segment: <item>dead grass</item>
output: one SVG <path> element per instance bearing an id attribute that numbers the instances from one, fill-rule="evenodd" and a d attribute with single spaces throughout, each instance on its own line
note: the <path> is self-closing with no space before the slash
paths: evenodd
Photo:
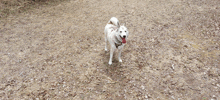
<path id="1" fill-rule="evenodd" d="M 10 15 L 14 15 L 19 13 L 26 12 L 26 11 L 34 8 L 38 8 L 39 6 L 46 5 L 56 5 L 60 3 L 61 2 L 66 1 L 68 0 L 0 0 L 0 18 L 4 18 Z"/>
<path id="2" fill-rule="evenodd" d="M 55 99 L 78 100 L 155 100 L 192 100 L 220 100 L 220 59 L 220 1 L 218 0 L 129 0 L 129 2 L 123 1 L 107 0 L 103 1 L 99 0 L 71 0 L 52 6 L 42 6 L 14 16 L 9 16 L 1 20 L 0 27 L 0 99 Z M 112 67 L 108 65 L 109 53 L 104 51 L 104 27 L 108 20 L 113 16 L 117 17 L 122 23 L 126 22 L 130 34 L 122 54 L 123 63 L 119 63 L 117 59 L 117 52 L 115 53 Z"/>

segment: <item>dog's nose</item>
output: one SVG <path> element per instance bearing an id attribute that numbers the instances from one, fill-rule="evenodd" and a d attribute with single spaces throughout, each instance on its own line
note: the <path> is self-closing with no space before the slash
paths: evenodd
<path id="1" fill-rule="evenodd" d="M 125 34 L 123 37 L 124 38 L 126 38 Z"/>

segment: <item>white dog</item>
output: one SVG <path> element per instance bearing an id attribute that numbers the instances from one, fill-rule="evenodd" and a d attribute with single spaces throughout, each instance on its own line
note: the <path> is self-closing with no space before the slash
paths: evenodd
<path id="1" fill-rule="evenodd" d="M 108 40 L 111 46 L 110 53 L 109 65 L 113 64 L 112 63 L 112 60 L 113 54 L 116 48 L 119 50 L 119 54 L 118 56 L 119 62 L 122 62 L 121 57 L 120 59 L 121 53 L 121 52 L 126 42 L 127 38 L 129 34 L 128 30 L 127 29 L 124 25 L 120 25 L 118 19 L 114 17 L 112 17 L 109 21 L 105 27 L 104 34 L 105 32 L 105 41 L 106 43 L 105 47 L 105 51 L 107 51 L 107 42 Z"/>

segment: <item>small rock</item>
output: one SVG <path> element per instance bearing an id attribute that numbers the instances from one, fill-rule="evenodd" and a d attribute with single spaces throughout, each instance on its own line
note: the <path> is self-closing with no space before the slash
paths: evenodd
<path id="1" fill-rule="evenodd" d="M 172 64 L 172 68 L 174 71 L 174 64 Z"/>
<path id="2" fill-rule="evenodd" d="M 145 94 L 145 98 L 148 98 L 147 94 L 146 96 Z"/>

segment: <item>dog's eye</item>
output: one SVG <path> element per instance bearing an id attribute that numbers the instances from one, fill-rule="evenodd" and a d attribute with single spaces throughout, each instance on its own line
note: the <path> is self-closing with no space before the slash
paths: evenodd
<path id="1" fill-rule="evenodd" d="M 125 32 L 127 32 L 126 30 Z"/>
<path id="2" fill-rule="evenodd" d="M 119 32 L 122 33 L 122 31 Z"/>

